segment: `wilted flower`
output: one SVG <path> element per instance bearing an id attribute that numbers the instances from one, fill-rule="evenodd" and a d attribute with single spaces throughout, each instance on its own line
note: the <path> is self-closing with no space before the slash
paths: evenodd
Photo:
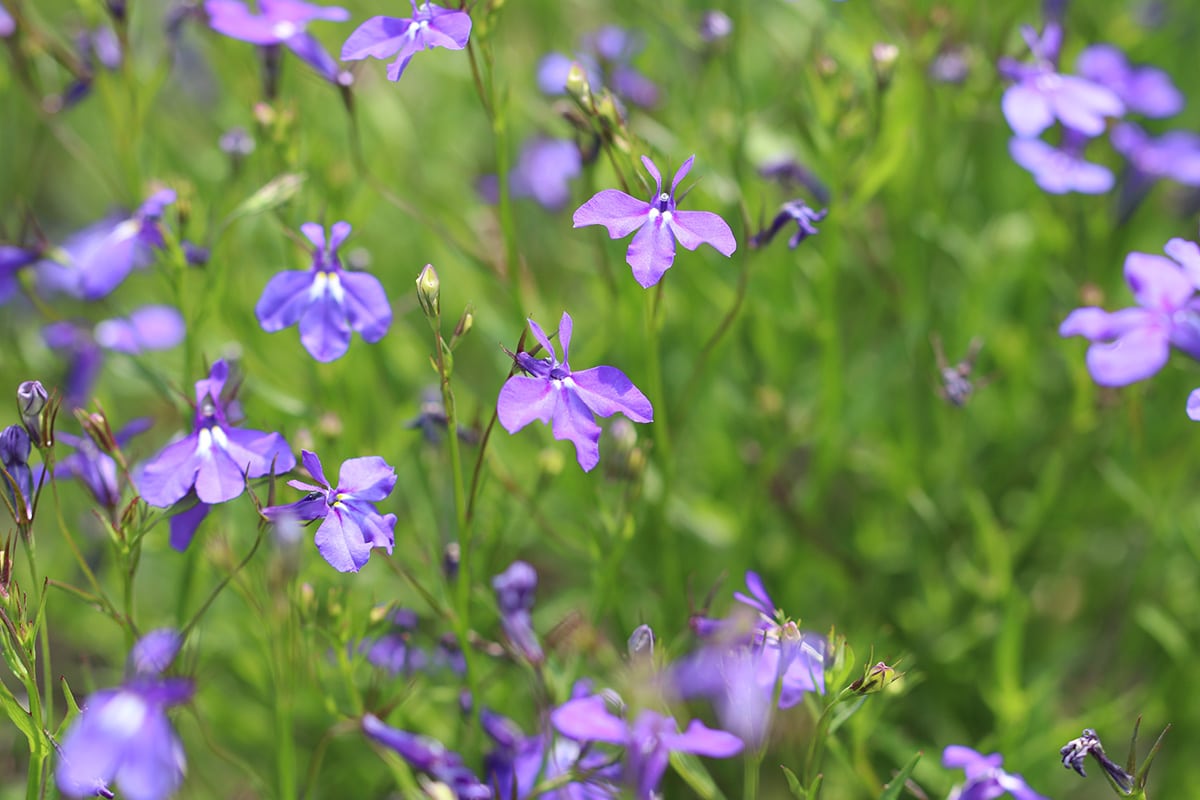
<path id="1" fill-rule="evenodd" d="M 1134 780 L 1131 775 L 1107 757 L 1100 739 L 1093 729 L 1084 729 L 1081 736 L 1070 741 L 1060 749 L 1063 766 L 1076 772 L 1081 776 L 1087 777 L 1083 764 L 1087 756 L 1092 755 L 1109 776 L 1123 791 L 1128 792 L 1133 788 Z"/>
<path id="2" fill-rule="evenodd" d="M 291 504 L 264 509 L 263 514 L 273 520 L 288 517 L 300 520 L 323 519 L 315 535 L 316 548 L 329 564 L 340 572 L 357 572 L 367 561 L 373 548 L 382 546 L 390 555 L 394 546 L 395 514 L 380 515 L 374 504 L 386 498 L 394 488 L 397 478 L 393 468 L 378 456 L 349 459 L 341 465 L 337 486 L 330 485 L 317 454 L 302 450 L 302 463 L 319 486 L 294 479 L 288 482 L 291 487 L 309 492 L 304 498 Z"/>
<path id="3" fill-rule="evenodd" d="M 1010 774 L 1001 769 L 1002 757 L 999 753 L 984 756 L 966 746 L 952 745 L 945 748 L 943 755 L 943 766 L 962 769 L 966 772 L 966 782 L 951 794 L 950 800 L 991 800 L 1007 793 L 1017 800 L 1048 800 L 1031 789 L 1020 775 Z"/>
<path id="4" fill-rule="evenodd" d="M 619 190 L 609 189 L 598 193 L 576 210 L 573 216 L 573 226 L 604 225 L 612 239 L 622 238 L 638 230 L 627 251 L 626 259 L 640 285 L 646 288 L 658 283 L 664 272 L 672 266 L 676 250 L 676 240 L 688 250 L 694 250 L 701 244 L 709 244 L 728 258 L 736 249 L 736 240 L 727 223 L 717 214 L 704 211 L 676 211 L 675 193 L 679 184 L 691 169 L 695 156 L 689 157 L 675 174 L 669 193 L 663 192 L 660 173 L 654 163 L 644 155 L 641 162 L 656 182 L 656 189 L 649 202 L 639 200 Z"/>
<path id="5" fill-rule="evenodd" d="M 1061 325 L 1059 331 L 1062 336 L 1081 335 L 1093 342 L 1087 352 L 1087 364 L 1093 379 L 1099 384 L 1107 386 L 1123 386 L 1151 376 L 1166 364 L 1172 344 L 1192 357 L 1200 359 L 1200 302 L 1193 296 L 1200 281 L 1200 250 L 1195 243 L 1176 238 L 1167 243 L 1163 250 L 1172 258 L 1135 252 L 1128 255 L 1125 264 L 1126 279 L 1140 308 L 1129 308 L 1112 313 L 1093 307 L 1075 309 Z"/>
<path id="6" fill-rule="evenodd" d="M 314 246 L 311 269 L 291 270 L 276 274 L 268 283 L 256 306 L 255 313 L 263 329 L 268 332 L 275 332 L 299 323 L 301 343 L 315 360 L 327 362 L 340 358 L 348 349 L 352 330 L 356 330 L 369 343 L 377 342 L 385 335 L 392 321 L 392 311 L 380 280 L 369 273 L 343 270 L 338 253 L 339 248 L 351 231 L 350 223 L 341 220 L 332 226 L 328 240 L 321 225 L 311 222 L 301 225 L 301 231 Z"/>
<path id="7" fill-rule="evenodd" d="M 824 220 L 828 213 L 827 209 L 816 210 L 810 207 L 800 198 L 785 203 L 770 225 L 750 239 L 750 247 L 756 248 L 764 246 L 770 242 L 778 232 L 790 223 L 796 223 L 797 229 L 788 241 L 789 249 L 794 249 L 808 237 L 819 233 L 814 223 Z"/>
<path id="8" fill-rule="evenodd" d="M 194 686 L 188 679 L 160 677 L 177 653 L 182 642 L 176 631 L 159 630 L 142 637 L 131 654 L 125 682 L 118 688 L 93 692 L 62 740 L 56 778 L 59 790 L 71 797 L 112 796 L 108 786 L 115 783 L 122 796 L 135 800 L 162 800 L 176 791 L 182 783 L 187 763 L 182 745 L 166 714 L 168 708 L 190 701 Z"/>
<path id="9" fill-rule="evenodd" d="M 552 425 L 554 438 L 574 442 L 579 465 L 588 472 L 600 461 L 598 445 L 601 429 L 595 422 L 593 413 L 607 417 L 619 412 L 636 422 L 652 422 L 653 409 L 649 401 L 624 373 L 614 367 L 602 366 L 574 372 L 569 365 L 569 350 L 573 327 L 572 318 L 564 311 L 559 326 L 559 339 L 563 352 L 563 361 L 559 361 L 547 335 L 533 320 L 529 320 L 530 329 L 549 357 L 538 359 L 524 352 L 515 354 L 516 363 L 527 375 L 513 375 L 503 386 L 497 402 L 499 423 L 510 433 L 514 433 L 535 420 Z"/>
<path id="10" fill-rule="evenodd" d="M 359 60 L 369 57 L 385 59 L 395 55 L 395 59 L 387 68 L 388 80 L 398 81 L 413 56 L 423 50 L 438 47 L 454 50 L 462 50 L 468 41 L 472 25 L 471 17 L 464 11 L 449 9 L 426 1 L 418 6 L 416 0 L 412 0 L 413 18 L 397 18 L 378 16 L 369 19 L 353 32 L 343 45 L 341 56 L 344 61 Z"/>

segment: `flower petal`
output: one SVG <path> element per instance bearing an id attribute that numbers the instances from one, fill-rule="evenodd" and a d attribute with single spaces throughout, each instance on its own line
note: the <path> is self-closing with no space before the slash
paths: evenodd
<path id="1" fill-rule="evenodd" d="M 169 521 L 169 545 L 178 552 L 185 552 L 194 537 L 196 531 L 207 515 L 211 506 L 202 502 L 198 502 L 193 506 L 171 517 Z"/>
<path id="2" fill-rule="evenodd" d="M 598 442 L 601 434 L 601 428 L 596 423 L 592 413 L 577 394 L 564 386 L 557 389 L 559 400 L 554 409 L 552 424 L 552 431 L 554 438 L 561 441 L 568 440 L 574 443 L 578 462 L 584 471 L 589 471 L 595 467 L 599 460 Z"/>
<path id="3" fill-rule="evenodd" d="M 454 50 L 461 50 L 466 46 L 472 27 L 472 21 L 468 13 L 460 11 L 451 11 L 447 13 L 440 13 L 435 15 L 424 32 L 423 37 L 426 48 L 439 47 Z"/>
<path id="4" fill-rule="evenodd" d="M 693 154 L 681 165 L 674 176 L 670 189 L 670 194 L 673 198 L 678 186 L 690 171 L 693 165 L 696 156 Z"/>
<path id="5" fill-rule="evenodd" d="M 683 733 L 668 733 L 660 735 L 661 740 L 672 750 L 720 758 L 730 757 L 742 751 L 744 744 L 740 738 L 726 731 L 710 729 L 699 720 L 693 720 Z"/>
<path id="6" fill-rule="evenodd" d="M 540 326 L 531 318 L 527 320 L 530 328 L 533 333 L 536 340 L 543 348 L 547 356 L 554 363 L 558 363 L 557 356 L 550 342 L 549 338 Z"/>
<path id="7" fill-rule="evenodd" d="M 1197 243 L 1176 237 L 1171 239 L 1164 247 L 1164 252 L 1182 266 L 1184 272 L 1192 283 L 1193 287 L 1200 288 L 1200 247 Z"/>
<path id="8" fill-rule="evenodd" d="M 656 199 L 662 192 L 662 184 L 660 172 L 652 160 L 647 155 L 642 155 L 641 160 L 645 168 L 654 179 L 656 183 L 655 195 Z"/>
<path id="9" fill-rule="evenodd" d="M 1089 370 L 1096 383 L 1105 386 L 1124 386 L 1149 377 L 1158 372 L 1168 361 L 1170 348 L 1167 333 L 1158 327 L 1146 327 L 1132 330 L 1111 343 L 1093 343 L 1087 352 L 1087 362 Z"/>
<path id="10" fill-rule="evenodd" d="M 568 738 L 583 742 L 594 741 L 616 744 L 624 744 L 628 738 L 628 730 L 625 722 L 613 715 L 607 710 L 604 698 L 598 694 L 568 701 L 551 713 L 550 718 L 552 724 L 559 732 Z"/>
<path id="11" fill-rule="evenodd" d="M 198 437 L 193 435 L 168 445 L 144 465 L 137 484 L 139 493 L 147 504 L 159 507 L 168 507 L 183 498 L 193 486 L 200 463 L 198 452 Z"/>
<path id="12" fill-rule="evenodd" d="M 312 477 L 320 484 L 326 487 L 331 486 L 323 471 L 323 466 L 318 456 L 313 452 L 306 450 L 301 450 L 301 456 L 302 464 Z"/>
<path id="13" fill-rule="evenodd" d="M 335 506 L 319 527 L 314 539 L 317 548 L 323 558 L 332 566 L 340 572 L 357 572 L 369 559 L 371 547 L 365 540 L 362 532 L 355 519 L 342 508 Z"/>
<path id="14" fill-rule="evenodd" d="M 349 348 L 351 333 L 344 306 L 333 297 L 330 291 L 326 290 L 307 307 L 300 319 L 301 343 L 313 358 L 321 362 L 330 362 L 343 356 Z"/>
<path id="15" fill-rule="evenodd" d="M 645 396 L 620 369 L 609 366 L 599 366 L 573 373 L 568 380 L 574 384 L 574 392 L 591 411 L 603 417 L 607 417 L 620 412 L 633 421 L 645 424 L 653 420 L 653 407 Z"/>
<path id="16" fill-rule="evenodd" d="M 283 271 L 273 276 L 264 289 L 262 294 L 255 307 L 255 313 L 261 327 L 268 332 L 275 332 L 297 323 L 310 303 L 310 292 L 315 274 L 312 270 Z"/>
<path id="17" fill-rule="evenodd" d="M 568 313 L 564 311 L 559 323 L 558 334 L 559 343 L 562 350 L 562 358 L 561 365 L 569 371 L 569 351 L 570 343 L 573 331 L 573 321 Z"/>
<path id="18" fill-rule="evenodd" d="M 357 28 L 347 39 L 343 45 L 340 56 L 343 61 L 358 60 L 369 57 L 384 59 L 398 52 L 409 42 L 408 33 L 413 23 L 411 19 L 377 16 L 369 19 Z"/>
<path id="19" fill-rule="evenodd" d="M 1038 135 L 1053 123 L 1054 117 L 1050 104 L 1042 93 L 1033 88 L 1022 83 L 1018 83 L 1005 90 L 1002 100 L 1002 112 L 1016 134 L 1022 137 L 1033 137 Z"/>
<path id="20" fill-rule="evenodd" d="M 1200 388 L 1193 390 L 1189 395 L 1187 402 L 1187 416 L 1194 421 L 1200 421 Z"/>
<path id="21" fill-rule="evenodd" d="M 1132 251 L 1127 256 L 1124 267 L 1126 280 L 1137 301 L 1143 308 L 1168 313 L 1181 308 L 1196 291 L 1190 279 L 1179 266 L 1166 257 Z"/>
<path id="22" fill-rule="evenodd" d="M 596 194 L 577 209 L 573 215 L 573 227 L 577 228 L 589 225 L 604 225 L 612 239 L 622 238 L 647 223 L 651 207 L 649 203 L 637 199 L 619 190 L 607 189 Z"/>
<path id="23" fill-rule="evenodd" d="M 227 428 L 225 432 L 225 449 L 241 472 L 245 472 L 249 478 L 258 478 L 272 473 L 283 474 L 294 468 L 296 461 L 286 440 L 279 434 L 239 428 Z"/>
<path id="24" fill-rule="evenodd" d="M 497 404 L 498 419 L 503 427 L 512 435 L 536 419 L 544 424 L 551 422 L 558 399 L 549 380 L 519 375 L 514 375 L 508 379 L 502 388 Z"/>
<path id="25" fill-rule="evenodd" d="M 345 293 L 345 309 L 350 327 L 359 332 L 365 342 L 372 343 L 381 340 L 388 330 L 393 319 L 392 310 L 381 282 L 374 275 L 364 272 L 342 272 L 338 274 Z"/>
<path id="26" fill-rule="evenodd" d="M 704 211 L 676 211 L 671 213 L 669 222 L 672 232 L 679 243 L 688 250 L 694 250 L 702 243 L 707 243 L 728 258 L 737 248 L 736 240 L 728 224 L 716 213 Z"/>
<path id="27" fill-rule="evenodd" d="M 349 459 L 342 464 L 339 473 L 338 491 L 353 495 L 356 499 L 371 502 L 376 502 L 384 499 L 392 492 L 397 480 L 395 470 L 382 457 L 371 456 Z"/>
<path id="28" fill-rule="evenodd" d="M 644 289 L 658 283 L 665 271 L 671 267 L 675 256 L 675 240 L 669 225 L 664 224 L 663 217 L 658 216 L 645 225 L 634 237 L 627 251 L 626 260 L 631 267 L 635 278 Z"/>

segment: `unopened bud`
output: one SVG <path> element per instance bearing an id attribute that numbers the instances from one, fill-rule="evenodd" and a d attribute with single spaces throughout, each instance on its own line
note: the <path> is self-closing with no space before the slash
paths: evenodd
<path id="1" fill-rule="evenodd" d="M 630 658 L 640 661 L 652 658 L 654 649 L 655 637 L 653 631 L 649 625 L 643 624 L 634 629 L 627 642 L 627 647 Z"/>
<path id="2" fill-rule="evenodd" d="M 894 668 L 883 662 L 879 662 L 872 666 L 868 667 L 863 677 L 850 684 L 850 689 L 860 695 L 876 693 L 881 691 L 900 677 Z"/>
<path id="3" fill-rule="evenodd" d="M 440 279 L 432 264 L 427 264 L 420 273 L 416 281 L 418 293 L 418 299 L 425 314 L 431 319 L 437 319 L 440 315 Z"/>
<path id="4" fill-rule="evenodd" d="M 101 452 L 107 455 L 113 456 L 119 452 L 119 447 L 116 441 L 110 425 L 102 409 L 93 412 L 89 412 L 82 409 L 75 409 L 75 415 L 85 433 L 89 436 Z"/>
<path id="5" fill-rule="evenodd" d="M 576 62 L 571 65 L 567 78 L 565 87 L 568 95 L 582 107 L 590 110 L 593 106 L 592 94 L 586 71 L 580 63 Z"/>
<path id="6" fill-rule="evenodd" d="M 49 398 L 48 392 L 39 381 L 24 381 L 19 386 L 17 392 L 18 411 L 23 425 L 33 445 L 39 447 L 42 443 L 42 412 L 46 409 Z"/>
<path id="7" fill-rule="evenodd" d="M 881 89 L 885 89 L 890 85 L 895 69 L 899 54 L 899 50 L 896 45 L 881 42 L 874 45 L 871 51 L 871 63 L 876 79 L 877 86 Z"/>
<path id="8" fill-rule="evenodd" d="M 474 320 L 474 307 L 471 305 L 467 305 L 455 328 L 453 335 L 453 339 L 458 339 L 467 334 L 473 326 Z"/>

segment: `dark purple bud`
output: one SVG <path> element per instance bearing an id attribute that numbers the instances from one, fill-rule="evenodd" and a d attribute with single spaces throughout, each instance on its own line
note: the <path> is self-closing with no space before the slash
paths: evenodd
<path id="1" fill-rule="evenodd" d="M 515 561 L 506 571 L 494 577 L 492 583 L 497 595 L 497 601 L 502 615 L 508 615 L 531 610 L 534 603 L 534 596 L 537 584 L 537 574 L 533 567 L 522 561 Z"/>
<path id="2" fill-rule="evenodd" d="M 32 473 L 28 461 L 31 451 L 31 441 L 24 427 L 20 425 L 10 425 L 0 433 L 0 461 L 8 477 L 0 476 L 0 480 L 12 509 L 15 513 L 18 524 L 23 525 L 32 519 L 32 492 L 33 488 Z"/>
<path id="3" fill-rule="evenodd" d="M 23 425 L 33 445 L 40 445 L 42 440 L 42 414 L 47 406 L 49 395 L 47 391 L 39 381 L 25 381 L 20 384 L 17 391 L 17 398 L 19 414 Z"/>
<path id="4" fill-rule="evenodd" d="M 1134 784 L 1133 777 L 1107 757 L 1100 740 L 1094 729 L 1084 729 L 1081 736 L 1070 741 L 1059 750 L 1064 768 L 1072 769 L 1085 778 L 1084 762 L 1087 756 L 1093 756 L 1112 780 L 1116 784 L 1126 793 L 1131 792 Z"/>
<path id="5" fill-rule="evenodd" d="M 448 581 L 452 582 L 457 578 L 461 559 L 461 548 L 457 542 L 452 542 L 447 544 L 444 550 L 442 562 L 442 566 L 443 572 Z"/>
<path id="6" fill-rule="evenodd" d="M 189 241 L 185 241 L 181 243 L 187 265 L 198 267 L 206 265 L 209 261 L 210 253 L 209 249 L 195 244 Z"/>
<path id="7" fill-rule="evenodd" d="M 120 22 L 124 21 L 126 17 L 127 7 L 126 0 L 107 0 L 107 8 L 110 14 L 115 21 Z"/>

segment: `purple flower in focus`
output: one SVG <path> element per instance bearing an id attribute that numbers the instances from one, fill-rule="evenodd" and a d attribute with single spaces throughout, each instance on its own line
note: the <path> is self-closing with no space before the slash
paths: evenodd
<path id="1" fill-rule="evenodd" d="M 115 783 L 122 796 L 134 800 L 162 800 L 178 790 L 184 778 L 186 761 L 181 742 L 166 715 L 167 708 L 190 701 L 194 689 L 191 680 L 160 677 L 177 653 L 182 642 L 177 632 L 153 631 L 139 641 L 131 654 L 127 678 L 120 688 L 99 691 L 92 693 L 62 740 L 56 778 L 59 790 L 69 797 L 112 796 L 108 786 Z"/>
<path id="2" fill-rule="evenodd" d="M 242 493 L 246 479 L 288 472 L 295 466 L 295 459 L 287 443 L 280 434 L 232 427 L 231 419 L 234 401 L 223 397 L 229 375 L 228 364 L 222 359 L 213 364 L 208 377 L 195 383 L 195 411 L 192 434 L 166 446 L 158 455 L 144 463 L 137 482 L 142 499 L 151 506 L 171 507 L 193 492 L 199 501 L 196 505 L 174 516 L 171 521 L 171 546 L 179 551 L 186 550 L 199 523 L 207 513 L 209 505 L 233 500 Z"/>
<path id="3" fill-rule="evenodd" d="M 112 457 L 102 452 L 89 436 L 79 437 L 60 431 L 57 436 L 62 443 L 75 448 L 75 452 L 60 459 L 55 468 L 55 477 L 60 479 L 75 478 L 81 481 L 101 507 L 111 511 L 116 509 L 121 499 L 120 482 L 116 463 Z M 147 417 L 132 421 L 114 435 L 116 443 L 122 447 L 133 437 L 150 428 L 152 422 Z"/>
<path id="4" fill-rule="evenodd" d="M 560 52 L 553 52 L 544 57 L 538 65 L 537 79 L 540 90 L 549 95 L 565 94 L 568 75 L 573 64 L 578 62 L 583 68 L 594 91 L 601 86 L 608 86 L 617 96 L 645 109 L 657 105 L 660 94 L 658 86 L 631 66 L 632 59 L 643 49 L 644 43 L 639 34 L 610 24 L 581 37 L 579 51 L 574 58 Z"/>
<path id="5" fill-rule="evenodd" d="M 1001 769 L 1002 757 L 998 752 L 985 757 L 967 746 L 951 745 L 945 748 L 943 755 L 943 765 L 949 768 L 964 769 L 967 781 L 951 795 L 952 800 L 993 800 L 1007 794 L 1018 800 L 1048 800 L 1029 787 L 1020 775 L 1010 774 Z"/>
<path id="6" fill-rule="evenodd" d="M 131 217 L 115 220 L 110 219 L 92 225 L 67 238 L 58 252 L 38 264 L 39 286 L 45 291 L 60 291 L 88 301 L 99 299 L 109 294 L 136 268 L 146 266 L 152 258 L 154 250 L 164 247 L 163 237 L 159 222 L 166 207 L 175 201 L 176 195 L 172 189 L 156 191 Z"/>
<path id="7" fill-rule="evenodd" d="M 625 747 L 625 779 L 639 800 L 650 800 L 667 768 L 670 753 L 674 751 L 723 758 L 735 755 L 743 749 L 743 741 L 736 736 L 725 731 L 710 729 L 698 720 L 693 720 L 684 732 L 680 733 L 674 720 L 650 709 L 643 709 L 632 724 L 607 711 L 604 696 L 595 695 L 568 701 L 551 713 L 551 722 L 560 733 L 578 741 L 604 742 Z"/>
<path id="8" fill-rule="evenodd" d="M 319 486 L 294 479 L 288 482 L 291 487 L 309 492 L 304 498 L 291 504 L 264 509 L 263 514 L 274 521 L 287 517 L 299 520 L 323 520 L 315 535 L 315 544 L 322 557 L 337 570 L 343 572 L 358 572 L 367 561 L 373 548 L 382 546 L 390 555 L 394 546 L 395 514 L 380 515 L 374 504 L 386 498 L 394 488 L 397 478 L 393 468 L 378 456 L 349 459 L 341 465 L 337 486 L 331 485 L 325 475 L 319 458 L 313 452 L 302 450 L 302 463 Z"/>
<path id="9" fill-rule="evenodd" d="M 430 775 L 436 780 L 447 785 L 455 797 L 461 800 L 490 800 L 493 796 L 491 789 L 480 781 L 464 764 L 459 754 L 449 750 L 439 741 L 388 726 L 372 714 L 366 714 L 361 721 L 363 731 L 371 739 L 397 753 L 414 768 Z"/>
<path id="10" fill-rule="evenodd" d="M 301 231 L 314 246 L 311 269 L 307 270 L 290 270 L 276 274 L 268 283 L 255 308 L 256 315 L 264 331 L 275 332 L 298 323 L 303 346 L 315 360 L 325 362 L 336 360 L 348 351 L 352 328 L 359 332 L 365 342 L 375 343 L 385 335 L 392 321 L 392 311 L 381 283 L 374 275 L 359 271 L 349 272 L 342 268 L 338 250 L 351 231 L 350 223 L 341 220 L 331 227 L 328 241 L 321 225 L 311 222 L 301 225 Z"/>
<path id="11" fill-rule="evenodd" d="M 1039 139 L 1012 138 L 1009 142 L 1010 153 L 1016 163 L 1033 174 L 1036 184 L 1045 191 L 1054 194 L 1077 192 L 1089 194 L 1101 194 L 1110 190 L 1114 184 L 1114 176 L 1108 168 L 1083 159 L 1083 151 L 1088 138 L 1070 129 L 1064 129 L 1062 145 L 1057 148 Z"/>
<path id="12" fill-rule="evenodd" d="M 1002 76 L 1015 82 L 1004 93 L 1002 101 L 1003 113 L 1016 134 L 1022 138 L 1037 137 L 1056 120 L 1093 138 L 1104 131 L 1106 117 L 1120 117 L 1124 112 L 1124 106 L 1120 99 L 1111 89 L 1081 77 L 1059 73 L 1057 65 L 1062 41 L 1062 28 L 1056 23 L 1048 23 L 1041 37 L 1029 26 L 1022 26 L 1022 33 L 1034 57 L 1033 63 L 1022 63 L 1010 58 L 1002 58 L 998 67 Z"/>
<path id="13" fill-rule="evenodd" d="M 531 614 L 537 582 L 537 572 L 527 563 L 519 560 L 514 562 L 502 573 L 493 578 L 492 585 L 496 593 L 502 626 L 511 644 L 529 662 L 537 664 L 542 662 L 544 656 L 532 624 Z"/>
<path id="14" fill-rule="evenodd" d="M 1122 386 L 1150 377 L 1166 365 L 1172 344 L 1194 358 L 1200 359 L 1200 300 L 1195 298 L 1196 285 L 1200 285 L 1200 250 L 1195 243 L 1176 238 L 1167 243 L 1163 250 L 1172 258 L 1136 252 L 1128 254 L 1125 264 L 1126 279 L 1140 307 L 1128 308 L 1112 313 L 1093 307 L 1077 308 L 1061 324 L 1059 331 L 1062 336 L 1081 335 L 1093 342 L 1087 352 L 1087 366 L 1096 383 L 1106 386 Z"/>
<path id="15" fill-rule="evenodd" d="M 828 209 L 818 211 L 810 207 L 800 198 L 785 203 L 770 225 L 762 231 L 751 237 L 749 244 L 753 249 L 767 245 L 783 227 L 790 223 L 795 223 L 798 227 L 789 240 L 789 249 L 794 249 L 808 237 L 819 233 L 814 223 L 821 221 L 828 215 Z"/>
<path id="16" fill-rule="evenodd" d="M 515 354 L 516 363 L 527 374 L 510 376 L 499 394 L 497 409 L 499 421 L 511 435 L 535 420 L 551 425 L 554 439 L 573 441 L 579 464 L 586 472 L 595 467 L 599 459 L 598 441 L 602 430 L 595 422 L 593 414 L 607 417 L 619 412 L 635 422 L 649 423 L 653 418 L 653 409 L 649 401 L 622 371 L 608 365 L 573 372 L 569 365 L 569 350 L 573 327 L 572 318 L 564 311 L 558 331 L 564 359 L 559 361 L 549 339 L 537 323 L 529 319 L 530 330 L 550 357 L 538 359 L 524 352 Z"/>
<path id="17" fill-rule="evenodd" d="M 296 0 L 258 0 L 260 14 L 255 14 L 240 0 L 205 0 L 204 7 L 213 30 L 226 36 L 265 47 L 284 45 L 328 80 L 336 81 L 339 72 L 338 65 L 315 37 L 306 30 L 308 22 L 318 20 L 340 22 L 350 19 L 349 11 L 340 7 L 324 7 Z"/>
<path id="18" fill-rule="evenodd" d="M 1090 46 L 1081 52 L 1076 62 L 1076 68 L 1082 77 L 1109 88 L 1119 97 L 1128 111 L 1153 118 L 1171 117 L 1184 108 L 1184 98 L 1165 71 L 1151 66 L 1131 66 L 1123 52 L 1113 45 L 1098 44 Z"/>
<path id="19" fill-rule="evenodd" d="M 388 80 L 398 81 L 413 56 L 418 52 L 436 47 L 457 50 L 465 48 L 469 38 L 472 22 L 468 13 L 425 2 L 418 6 L 416 0 L 412 0 L 413 18 L 398 18 L 379 16 L 369 19 L 353 32 L 343 45 L 341 56 L 344 61 L 359 60 L 369 57 L 385 59 L 395 55 L 395 59 L 387 68 Z"/>
<path id="20" fill-rule="evenodd" d="M 656 284 L 673 263 L 677 241 L 689 250 L 694 250 L 701 244 L 709 244 L 728 258 L 736 249 L 736 240 L 727 223 L 717 214 L 704 211 L 677 211 L 675 195 L 677 187 L 690 170 L 694 160 L 694 154 L 684 162 L 675 175 L 669 192 L 663 192 L 660 173 L 652 161 L 644 155 L 641 161 L 656 183 L 655 193 L 648 202 L 639 200 L 619 190 L 611 189 L 601 191 L 577 209 L 573 216 L 573 226 L 604 225 L 612 239 L 622 238 L 638 230 L 627 251 L 626 259 L 640 285 L 647 288 Z"/>

